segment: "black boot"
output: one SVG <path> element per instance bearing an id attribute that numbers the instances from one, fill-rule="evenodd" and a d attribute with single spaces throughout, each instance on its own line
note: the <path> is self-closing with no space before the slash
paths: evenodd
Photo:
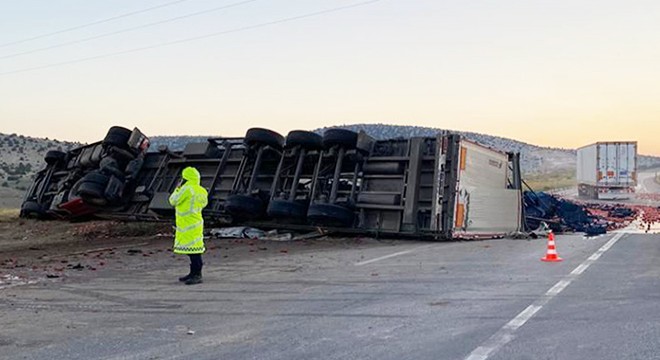
<path id="1" fill-rule="evenodd" d="M 198 275 L 194 275 L 187 279 L 185 282 L 186 285 L 192 285 L 199 284 L 203 282 L 201 273 Z"/>

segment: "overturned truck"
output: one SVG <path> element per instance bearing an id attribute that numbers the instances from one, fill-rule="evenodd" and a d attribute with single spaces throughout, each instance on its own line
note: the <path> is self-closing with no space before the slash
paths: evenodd
<path id="1" fill-rule="evenodd" d="M 193 166 L 201 172 L 201 184 L 209 192 L 209 204 L 204 211 L 206 221 L 216 226 L 242 224 L 271 228 L 304 229 L 322 227 L 334 232 L 423 237 L 441 239 L 498 237 L 524 230 L 519 154 L 502 152 L 472 142 L 457 134 L 441 133 L 436 136 L 375 140 L 364 132 L 358 133 L 342 129 L 328 129 L 321 135 L 306 131 L 292 131 L 285 137 L 271 130 L 259 128 L 249 129 L 244 138 L 211 138 L 201 143 L 188 143 L 182 151 L 173 151 L 164 146 L 149 152 L 149 139 L 139 131 L 112 127 L 103 141 L 66 152 L 48 152 L 45 167 L 36 176 L 23 201 L 21 216 L 45 219 L 83 219 L 91 217 L 140 221 L 173 219 L 174 212 L 167 199 L 178 183 L 182 168 Z"/>

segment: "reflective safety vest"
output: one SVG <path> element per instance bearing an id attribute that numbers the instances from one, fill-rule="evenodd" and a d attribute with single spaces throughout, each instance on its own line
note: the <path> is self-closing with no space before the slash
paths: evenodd
<path id="1" fill-rule="evenodd" d="M 185 184 L 176 188 L 169 198 L 169 202 L 176 209 L 176 232 L 173 252 L 179 254 L 200 254 L 205 252 L 203 233 L 203 220 L 201 212 L 208 202 L 208 194 L 206 190 L 200 186 L 200 176 L 198 171 L 193 168 L 189 167 L 183 170 L 183 178 L 187 180 Z"/>

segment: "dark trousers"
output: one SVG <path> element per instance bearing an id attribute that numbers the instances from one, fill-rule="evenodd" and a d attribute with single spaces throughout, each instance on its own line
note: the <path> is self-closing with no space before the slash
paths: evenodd
<path id="1" fill-rule="evenodd" d="M 202 254 L 189 254 L 190 260 L 190 274 L 194 276 L 201 276 L 202 274 L 203 261 L 202 260 Z"/>

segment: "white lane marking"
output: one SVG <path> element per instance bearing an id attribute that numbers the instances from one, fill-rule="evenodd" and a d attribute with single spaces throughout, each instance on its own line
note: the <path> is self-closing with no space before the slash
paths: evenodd
<path id="1" fill-rule="evenodd" d="M 535 305 L 534 304 L 529 306 L 515 318 L 505 325 L 504 328 L 509 329 L 514 331 L 523 325 L 540 310 L 543 306 Z"/>
<path id="2" fill-rule="evenodd" d="M 594 261 L 595 261 L 602 255 L 599 253 L 595 253 L 591 255 L 588 259 Z"/>
<path id="3" fill-rule="evenodd" d="M 529 320 L 551 300 L 567 287 L 605 252 L 610 249 L 613 245 L 625 235 L 625 233 L 617 233 L 617 234 L 563 279 L 558 282 L 544 294 L 500 329 L 480 346 L 470 353 L 465 359 L 468 360 L 484 360 L 488 358 L 509 342 L 514 339 L 515 332 Z"/>
<path id="4" fill-rule="evenodd" d="M 583 272 L 588 268 L 588 265 L 586 264 L 581 264 L 570 273 L 574 275 L 579 275 Z"/>
<path id="5" fill-rule="evenodd" d="M 550 295 L 554 296 L 558 294 L 566 288 L 570 283 L 568 280 L 562 280 L 557 283 L 550 289 L 546 292 L 546 295 Z"/>
<path id="6" fill-rule="evenodd" d="M 360 266 L 368 264 L 387 259 L 398 256 L 403 255 L 417 251 L 421 249 L 429 247 L 433 245 L 423 245 L 425 246 L 421 246 L 411 249 L 394 253 L 376 258 L 360 262 L 355 263 L 354 265 L 356 266 Z"/>

